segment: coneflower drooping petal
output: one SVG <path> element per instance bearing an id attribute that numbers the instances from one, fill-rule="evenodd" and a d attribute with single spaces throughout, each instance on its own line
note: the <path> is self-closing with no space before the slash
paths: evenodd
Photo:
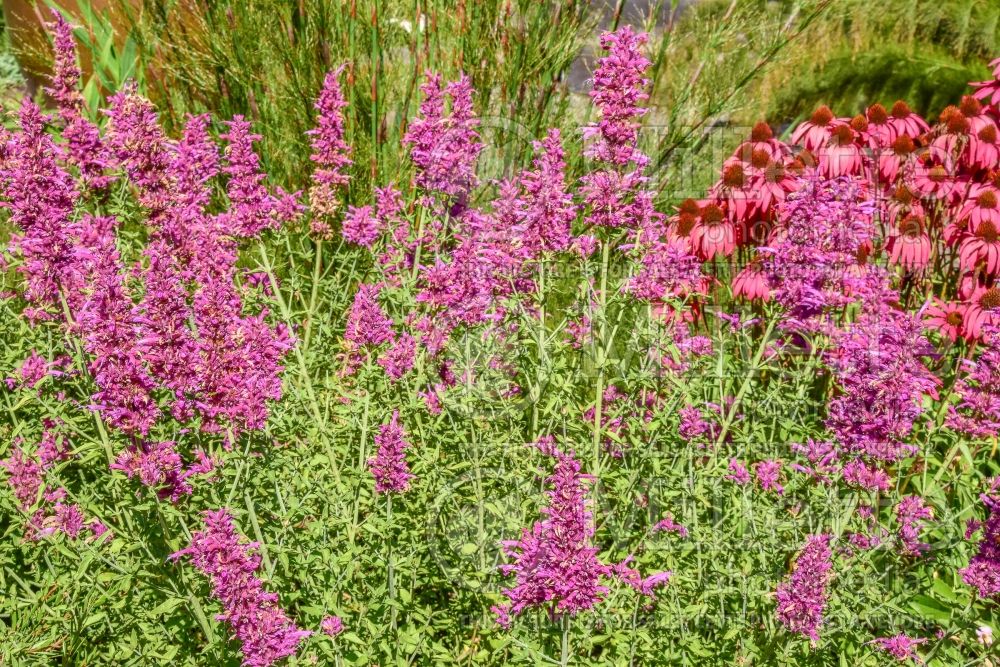
<path id="1" fill-rule="evenodd" d="M 797 556 L 791 575 L 778 586 L 776 594 L 777 605 L 776 610 L 777 619 L 791 632 L 800 634 L 814 641 L 818 641 L 823 612 L 827 601 L 827 587 L 832 578 L 832 554 L 830 544 L 831 536 L 827 534 L 809 536 L 806 544 Z"/>
<path id="2" fill-rule="evenodd" d="M 240 643 L 244 667 L 267 667 L 294 653 L 301 640 L 313 633 L 298 628 L 279 605 L 277 595 L 266 591 L 262 582 L 255 574 L 261 562 L 256 543 L 244 543 L 234 526 L 232 518 L 227 509 L 204 512 L 205 529 L 192 533 L 191 545 L 169 556 L 174 560 L 187 556 L 196 568 L 210 578 L 213 594 L 223 606 L 223 612 L 217 618 L 228 623 L 236 640 Z"/>
<path id="3" fill-rule="evenodd" d="M 405 456 L 406 449 L 410 446 L 406 439 L 406 435 L 398 420 L 399 414 L 397 409 L 393 414 L 389 423 L 381 426 L 379 432 L 375 437 L 376 455 L 369 459 L 367 463 L 375 480 L 375 492 L 380 493 L 402 493 L 409 489 L 410 480 L 414 478 L 409 469 Z"/>
<path id="4" fill-rule="evenodd" d="M 341 205 L 336 191 L 349 183 L 350 177 L 344 170 L 352 164 L 350 157 L 351 149 L 344 139 L 345 133 L 343 109 L 347 107 L 339 82 L 344 65 L 326 74 L 322 90 L 314 106 L 318 113 L 316 127 L 307 133 L 312 137 L 311 145 L 313 152 L 310 157 L 316 166 L 309 191 L 310 208 L 314 216 L 331 217 Z"/>

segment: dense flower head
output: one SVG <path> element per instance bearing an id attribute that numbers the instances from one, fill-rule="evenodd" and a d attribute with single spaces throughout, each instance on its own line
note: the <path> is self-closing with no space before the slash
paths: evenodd
<path id="1" fill-rule="evenodd" d="M 266 177 L 260 167 L 260 160 L 252 145 L 262 137 L 249 131 L 252 125 L 239 114 L 226 123 L 228 131 L 221 136 L 226 141 L 224 174 L 229 178 L 226 187 L 231 207 L 223 215 L 225 227 L 230 234 L 247 237 L 256 237 L 266 229 L 277 229 L 294 218 L 299 212 L 296 196 L 279 190 L 277 195 L 272 195 L 264 185 Z"/>
<path id="2" fill-rule="evenodd" d="M 76 249 L 78 265 L 84 267 L 81 282 L 82 292 L 70 300 L 77 331 L 83 336 L 85 349 L 90 355 L 89 369 L 98 389 L 92 396 L 94 407 L 114 426 L 127 432 L 145 435 L 160 416 L 160 409 L 153 395 L 156 384 L 142 358 L 142 350 L 133 312 L 133 303 L 125 282 L 125 271 L 115 242 L 111 221 L 87 216 L 84 221 L 90 236 L 91 245 L 82 245 Z"/>
<path id="3" fill-rule="evenodd" d="M 754 472 L 757 482 L 763 491 L 773 491 L 779 495 L 784 493 L 784 489 L 779 480 L 782 467 L 782 462 L 778 460 L 764 460 L 754 464 Z"/>
<path id="4" fill-rule="evenodd" d="M 329 216 L 335 213 L 340 204 L 336 191 L 349 183 L 350 177 L 345 171 L 352 163 L 350 146 L 345 142 L 344 111 L 347 105 L 340 87 L 339 78 L 344 68 L 343 66 L 326 74 L 321 92 L 314 106 L 318 112 L 316 128 L 307 132 L 312 138 L 312 153 L 309 157 L 317 167 L 312 175 L 312 184 L 309 191 L 310 208 L 313 216 Z"/>
<path id="5" fill-rule="evenodd" d="M 852 282 L 848 270 L 855 264 L 858 249 L 871 243 L 871 207 L 863 201 L 864 191 L 858 182 L 847 179 L 822 180 L 812 179 L 807 181 L 778 208 L 778 226 L 767 245 L 758 249 L 761 257 L 761 268 L 775 288 L 775 299 L 789 311 L 788 327 L 814 329 L 825 309 L 844 305 L 851 299 L 845 295 L 845 285 Z"/>
<path id="6" fill-rule="evenodd" d="M 577 215 L 577 209 L 566 183 L 564 154 L 559 129 L 550 129 L 545 139 L 533 142 L 535 153 L 532 170 L 525 170 L 521 176 L 521 184 L 524 190 L 523 206 L 518 213 L 518 223 L 524 226 L 524 244 L 537 250 L 558 251 L 569 249 L 571 241 L 571 226 Z"/>
<path id="7" fill-rule="evenodd" d="M 597 138 L 585 151 L 588 156 L 612 165 L 625 165 L 631 162 L 640 167 L 645 166 L 649 159 L 637 150 L 638 120 L 647 111 L 638 104 L 649 98 L 645 90 L 649 82 L 644 76 L 651 63 L 642 53 L 641 48 L 649 39 L 645 33 L 635 33 L 631 27 L 626 25 L 613 32 L 604 33 L 600 39 L 601 48 L 608 53 L 599 62 L 593 76 L 593 88 L 590 95 L 601 114 L 601 121 L 584 129 L 584 138 Z"/>
<path id="8" fill-rule="evenodd" d="M 915 556 L 920 555 L 928 549 L 929 545 L 920 541 L 920 533 L 924 522 L 933 519 L 933 512 L 919 496 L 909 495 L 902 498 L 896 508 L 896 515 L 899 526 L 899 538 L 902 550 L 906 555 Z"/>
<path id="9" fill-rule="evenodd" d="M 776 597 L 777 602 L 776 613 L 777 619 L 791 632 L 797 633 L 814 641 L 819 640 L 819 630 L 823 620 L 823 614 L 827 601 L 827 588 L 832 578 L 832 567 L 831 534 L 811 535 L 807 540 L 806 544 L 796 557 L 792 572 L 777 588 Z"/>
<path id="10" fill-rule="evenodd" d="M 183 495 L 190 495 L 193 490 L 188 479 L 194 475 L 211 473 L 215 469 L 216 462 L 201 451 L 197 452 L 198 463 L 186 467 L 173 441 L 163 441 L 131 446 L 120 453 L 110 469 L 121 470 L 130 479 L 136 476 L 143 485 L 156 489 L 161 497 L 177 502 Z"/>
<path id="11" fill-rule="evenodd" d="M 1000 434 L 1000 362 L 1000 329 L 989 325 L 984 332 L 982 350 L 977 359 L 966 361 L 955 384 L 954 390 L 958 395 L 960 401 L 956 404 L 950 404 L 946 424 L 951 428 L 974 437 L 984 438 Z"/>
<path id="12" fill-rule="evenodd" d="M 109 162 L 107 153 L 101 139 L 98 127 L 83 115 L 84 105 L 83 97 L 79 89 L 82 71 L 77 63 L 76 46 L 72 28 L 59 11 L 53 11 L 55 19 L 49 26 L 53 40 L 54 55 L 53 72 L 50 85 L 45 89 L 57 104 L 59 116 L 63 124 L 62 135 L 66 142 L 64 150 L 67 162 L 77 167 L 85 184 L 97 189 L 106 187 L 113 178 L 104 174 Z"/>
<path id="13" fill-rule="evenodd" d="M 217 618 L 228 623 L 236 640 L 240 643 L 243 660 L 242 664 L 248 667 L 266 667 L 294 653 L 298 644 L 312 632 L 299 629 L 279 605 L 277 595 L 266 591 L 263 582 L 255 575 L 262 558 L 255 552 L 257 544 L 244 542 L 236 530 L 230 512 L 225 508 L 204 513 L 204 529 L 194 532 L 189 546 L 171 555 L 171 560 L 189 556 L 194 566 L 211 580 L 213 594 L 223 606 L 223 612 Z"/>
<path id="14" fill-rule="evenodd" d="M 374 212 L 372 206 L 367 205 L 359 207 L 350 206 L 342 222 L 342 237 L 349 242 L 370 249 L 375 241 L 380 237 L 382 231 L 379 218 Z"/>
<path id="15" fill-rule="evenodd" d="M 130 84 L 109 98 L 110 106 L 105 112 L 109 118 L 105 139 L 109 148 L 137 191 L 139 201 L 149 212 L 149 225 L 155 228 L 161 224 L 169 201 L 170 190 L 168 140 L 159 124 L 157 115 L 152 104 L 138 93 L 135 84 Z"/>
<path id="16" fill-rule="evenodd" d="M 358 348 L 370 345 L 377 346 L 391 341 L 394 337 L 392 320 L 387 316 L 378 302 L 378 297 L 381 290 L 380 286 L 371 284 L 360 284 L 356 293 L 348 317 L 344 338 Z"/>
<path id="17" fill-rule="evenodd" d="M 69 233 L 70 220 L 78 198 L 71 176 L 57 163 L 58 150 L 45 129 L 48 119 L 28 97 L 24 99 L 19 114 L 19 129 L 7 143 L 7 158 L 0 161 L 0 180 L 4 185 L 4 206 L 10 213 L 9 219 L 20 231 L 12 240 L 11 246 L 23 259 L 17 270 L 26 278 L 25 297 L 30 301 L 45 305 L 58 304 L 59 291 L 72 258 L 72 240 Z"/>
<path id="18" fill-rule="evenodd" d="M 884 637 L 873 640 L 873 643 L 891 656 L 900 661 L 911 661 L 920 662 L 920 659 L 916 652 L 916 647 L 928 641 L 923 638 L 913 638 L 903 634 L 898 634 L 891 637 Z"/>
<path id="19" fill-rule="evenodd" d="M 243 313 L 239 296 L 232 283 L 216 280 L 201 286 L 194 296 L 192 310 L 198 334 L 198 383 L 196 391 L 196 405 L 203 418 L 202 429 L 208 431 L 220 431 L 229 427 L 235 432 L 262 429 L 268 416 L 268 401 L 278 401 L 282 395 L 282 359 L 295 343 L 295 339 L 284 322 L 271 327 L 266 320 L 267 312 L 248 315 Z"/>
<path id="20" fill-rule="evenodd" d="M 406 461 L 405 454 L 410 445 L 407 441 L 405 431 L 399 423 L 399 413 L 397 409 L 393 414 L 389 423 L 381 426 L 379 432 L 375 437 L 375 444 L 377 448 L 376 456 L 369 459 L 367 463 L 375 480 L 375 489 L 377 493 L 402 493 L 409 489 L 410 482 L 415 476 L 409 472 L 409 467 Z"/>
<path id="21" fill-rule="evenodd" d="M 343 632 L 344 628 L 342 619 L 338 616 L 332 615 L 323 618 L 321 622 L 321 629 L 323 633 L 331 637 L 335 637 Z"/>
<path id="22" fill-rule="evenodd" d="M 471 80 L 463 74 L 455 81 L 442 88 L 442 76 L 429 72 L 421 89 L 424 98 L 420 105 L 418 117 L 411 122 L 402 143 L 410 145 L 410 157 L 416 168 L 414 184 L 425 192 L 443 194 L 453 205 L 453 212 L 460 213 L 464 208 L 469 193 L 476 184 L 475 163 L 482 149 L 476 129 L 479 123 L 473 109 Z M 450 99 L 450 109 L 445 110 L 445 95 Z"/>
<path id="23" fill-rule="evenodd" d="M 380 356 L 378 362 L 383 368 L 388 376 L 394 381 L 398 380 L 413 368 L 417 349 L 416 339 L 409 333 L 403 332 L 393 340 L 388 350 Z"/>
<path id="24" fill-rule="evenodd" d="M 874 460 L 891 462 L 912 454 L 913 450 L 909 436 L 914 424 L 923 412 L 923 395 L 936 395 L 938 381 L 924 365 L 921 357 L 933 355 L 933 349 L 924 337 L 919 319 L 911 314 L 888 308 L 876 314 L 865 314 L 857 321 L 835 335 L 834 345 L 827 357 L 843 391 L 829 403 L 827 425 L 847 451 L 862 454 Z"/>
<path id="25" fill-rule="evenodd" d="M 509 627 L 513 617 L 533 608 L 544 608 L 554 617 L 571 616 L 591 608 L 603 599 L 609 589 L 600 582 L 603 578 L 616 577 L 649 595 L 653 586 L 663 583 L 670 574 L 653 575 L 644 580 L 624 562 L 608 565 L 598 559 L 598 549 L 593 545 L 594 529 L 592 513 L 588 508 L 587 485 L 591 477 L 581 472 L 581 465 L 574 455 L 560 450 L 551 437 L 546 437 L 535 444 L 541 452 L 555 458 L 556 464 L 552 474 L 546 480 L 548 503 L 541 511 L 544 518 L 523 530 L 519 540 L 502 542 L 503 550 L 514 562 L 500 566 L 502 573 L 516 575 L 516 585 L 502 591 L 508 600 L 493 608 L 500 626 Z"/>
<path id="26" fill-rule="evenodd" d="M 980 499 L 988 514 L 986 520 L 981 524 L 983 535 L 976 555 L 971 558 L 968 566 L 960 571 L 963 581 L 968 585 L 975 588 L 980 598 L 992 598 L 1000 594 L 1000 496 L 996 493 L 1000 485 L 1000 480 L 992 479 L 987 492 L 980 495 Z"/>

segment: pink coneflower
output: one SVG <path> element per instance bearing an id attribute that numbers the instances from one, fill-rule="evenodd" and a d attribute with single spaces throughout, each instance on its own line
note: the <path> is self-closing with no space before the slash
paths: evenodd
<path id="1" fill-rule="evenodd" d="M 803 146 L 807 151 L 819 152 L 826 144 L 832 133 L 832 124 L 835 119 L 833 112 L 825 105 L 820 105 L 812 115 L 809 120 L 805 121 L 798 126 L 791 136 L 792 143 Z"/>
<path id="2" fill-rule="evenodd" d="M 963 333 L 963 326 L 965 306 L 957 302 L 946 302 L 936 298 L 924 310 L 924 323 L 929 328 L 935 329 L 954 343 Z"/>
<path id="3" fill-rule="evenodd" d="M 1000 163 L 1000 134 L 996 125 L 991 122 L 970 134 L 965 155 L 967 161 L 972 168 L 989 169 Z"/>
<path id="4" fill-rule="evenodd" d="M 906 135 L 901 135 L 893 140 L 888 149 L 879 151 L 878 156 L 878 174 L 882 184 L 892 184 L 903 171 L 904 166 L 911 162 L 916 151 L 916 146 L 912 138 Z"/>
<path id="5" fill-rule="evenodd" d="M 994 227 L 1000 229 L 1000 193 L 993 186 L 976 183 L 971 186 L 967 195 L 955 215 L 955 222 L 961 224 L 963 229 L 967 227 L 975 230 L 983 222 L 993 223 Z"/>
<path id="6" fill-rule="evenodd" d="M 931 241 L 926 231 L 923 219 L 915 215 L 909 215 L 900 222 L 896 234 L 890 237 L 888 244 L 891 263 L 901 265 L 905 270 L 916 271 L 924 268 L 930 263 Z"/>
<path id="7" fill-rule="evenodd" d="M 914 189 L 925 198 L 939 199 L 951 202 L 961 195 L 960 190 L 956 185 L 957 181 L 954 166 L 950 161 L 929 152 L 925 152 L 915 161 L 913 175 L 911 182 Z"/>
<path id="8" fill-rule="evenodd" d="M 941 112 L 939 119 L 940 134 L 931 142 L 931 149 L 942 155 L 956 157 L 955 149 L 964 143 L 971 129 L 971 123 L 958 107 L 950 105 Z"/>
<path id="9" fill-rule="evenodd" d="M 855 133 L 849 125 L 839 124 L 832 129 L 825 145 L 819 149 L 819 172 L 828 178 L 835 178 L 840 176 L 860 174 L 863 166 L 862 154 L 860 149 L 855 142 Z"/>
<path id="10" fill-rule="evenodd" d="M 865 112 L 866 126 L 862 134 L 868 146 L 876 151 L 884 149 L 892 144 L 897 137 L 896 129 L 890 124 L 888 112 L 883 105 L 877 103 L 868 107 Z"/>
<path id="11" fill-rule="evenodd" d="M 768 277 L 757 264 L 750 263 L 740 271 L 733 280 L 732 291 L 734 298 L 744 298 L 751 301 L 758 300 L 767 303 L 771 298 L 771 290 Z"/>
<path id="12" fill-rule="evenodd" d="M 710 260 L 716 256 L 730 256 L 736 248 L 735 233 L 735 228 L 732 222 L 727 219 L 721 207 L 713 203 L 711 203 L 702 208 L 698 222 L 691 233 L 691 242 L 698 255 L 704 260 Z"/>
<path id="13" fill-rule="evenodd" d="M 902 183 L 891 190 L 890 196 L 882 202 L 882 211 L 887 222 L 892 226 L 896 226 L 899 221 L 911 214 L 925 217 L 923 207 L 916 193 Z"/>
<path id="14" fill-rule="evenodd" d="M 411 445 L 405 440 L 406 435 L 398 420 L 399 414 L 397 409 L 393 414 L 389 423 L 381 426 L 379 432 L 375 437 L 375 443 L 377 447 L 376 456 L 369 459 L 367 463 L 375 480 L 375 492 L 380 493 L 402 493 L 409 489 L 410 481 L 415 477 L 410 472 L 405 457 L 405 451 Z"/>
<path id="15" fill-rule="evenodd" d="M 1000 57 L 990 62 L 993 71 L 994 79 L 982 82 L 974 82 L 970 84 L 976 90 L 973 94 L 976 99 L 983 100 L 996 108 L 1000 103 Z"/>
<path id="16" fill-rule="evenodd" d="M 732 155 L 746 162 L 751 162 L 753 153 L 757 151 L 763 151 L 770 159 L 780 161 L 787 157 L 791 151 L 785 143 L 775 138 L 770 126 L 765 122 L 758 122 L 753 126 L 749 140 L 741 144 Z"/>
<path id="17" fill-rule="evenodd" d="M 888 121 L 895 131 L 897 136 L 902 135 L 907 135 L 911 137 L 917 137 L 929 131 L 929 127 L 925 120 L 917 114 L 911 111 L 907 104 L 902 101 L 896 101 L 892 107 Z"/>
<path id="18" fill-rule="evenodd" d="M 963 327 L 965 338 L 970 341 L 980 339 L 986 326 L 1000 326 L 1000 288 L 993 287 L 989 288 L 980 286 L 976 288 L 964 306 Z"/>
<path id="19" fill-rule="evenodd" d="M 920 663 L 920 659 L 916 652 L 916 647 L 926 642 L 926 638 L 912 638 L 904 634 L 899 634 L 892 637 L 877 638 L 871 642 L 899 661 L 913 660 Z"/>
<path id="20" fill-rule="evenodd" d="M 791 575 L 777 587 L 776 596 L 777 604 L 776 613 L 777 619 L 790 631 L 800 634 L 814 641 L 818 641 L 823 612 L 826 605 L 827 588 L 832 578 L 832 554 L 830 543 L 832 536 L 827 534 L 810 536 L 801 552 L 797 555 Z"/>

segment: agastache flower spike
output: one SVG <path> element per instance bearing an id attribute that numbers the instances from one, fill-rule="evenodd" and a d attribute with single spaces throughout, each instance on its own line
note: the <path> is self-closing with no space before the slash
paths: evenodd
<path id="1" fill-rule="evenodd" d="M 20 234 L 12 239 L 12 248 L 21 254 L 24 262 L 17 268 L 25 276 L 27 300 L 45 305 L 59 304 L 59 292 L 72 259 L 71 255 L 72 241 L 69 232 L 70 221 L 78 196 L 74 189 L 72 177 L 57 164 L 57 148 L 44 128 L 48 119 L 29 98 L 24 98 L 19 116 L 20 128 L 6 144 L 7 158 L 0 161 L 0 180 L 4 185 L 4 206 L 10 212 L 9 220 L 20 229 Z"/>
<path id="2" fill-rule="evenodd" d="M 240 643 L 244 667 L 267 667 L 294 653 L 298 644 L 312 632 L 298 629 L 279 604 L 277 595 L 266 591 L 263 582 L 255 576 L 262 558 L 254 552 L 259 546 L 255 543 L 244 543 L 234 527 L 232 518 L 227 509 L 204 512 L 205 529 L 192 533 L 191 545 L 169 556 L 173 560 L 188 556 L 198 570 L 210 578 L 212 592 L 222 605 L 224 611 L 217 618 L 228 623 L 233 632 L 233 637 Z"/>
<path id="3" fill-rule="evenodd" d="M 237 115 L 227 122 L 228 132 L 220 136 L 227 141 L 224 172 L 228 176 L 227 191 L 231 208 L 223 216 L 228 233 L 250 238 L 258 236 L 264 229 L 279 229 L 282 224 L 290 221 L 299 212 L 295 195 L 279 190 L 277 196 L 271 195 L 264 185 L 265 175 L 260 169 L 259 158 L 253 148 L 253 143 L 262 137 L 250 132 L 250 123 L 241 115 Z"/>
<path id="4" fill-rule="evenodd" d="M 398 422 L 399 412 L 395 410 L 389 423 L 381 426 L 379 433 L 374 437 L 377 448 L 376 456 L 369 459 L 367 463 L 375 480 L 375 492 L 380 493 L 402 493 L 409 489 L 410 480 L 415 476 L 410 473 L 405 457 L 405 452 L 409 445 L 405 438 L 406 434 Z"/>
<path id="5" fill-rule="evenodd" d="M 312 138 L 311 144 L 313 152 L 309 157 L 316 165 L 309 192 L 310 208 L 314 216 L 325 217 L 332 216 L 341 205 L 336 190 L 349 184 L 350 176 L 343 171 L 353 163 L 350 157 L 351 149 L 344 139 L 345 134 L 343 110 L 348 106 L 340 87 L 339 78 L 345 66 L 341 67 L 326 74 L 322 90 L 314 106 L 318 113 L 316 128 L 307 132 Z"/>
<path id="6" fill-rule="evenodd" d="M 826 605 L 827 588 L 832 578 L 830 535 L 823 534 L 810 536 L 805 546 L 796 558 L 791 575 L 779 585 L 776 594 L 777 603 L 776 614 L 777 618 L 788 630 L 802 635 L 814 641 L 819 639 L 818 631 L 822 622 L 823 611 Z"/>
<path id="7" fill-rule="evenodd" d="M 49 25 L 52 32 L 54 52 L 53 74 L 50 85 L 46 90 L 57 103 L 59 116 L 64 125 L 62 135 L 66 142 L 65 152 L 67 161 L 77 167 L 85 184 L 97 189 L 104 188 L 111 182 L 112 178 L 103 174 L 108 165 L 107 152 L 101 140 L 98 127 L 83 116 L 84 101 L 79 89 L 81 74 L 77 61 L 76 46 L 71 27 L 60 12 L 53 11 L 56 20 Z"/>
<path id="8" fill-rule="evenodd" d="M 503 573 L 516 575 L 516 586 L 502 590 L 508 601 L 492 608 L 500 625 L 510 627 L 512 616 L 517 616 L 532 608 L 546 608 L 555 619 L 590 609 L 604 598 L 609 589 L 601 583 L 602 578 L 618 577 L 644 594 L 651 594 L 654 587 L 666 582 L 671 574 L 664 572 L 642 579 L 627 563 L 605 564 L 598 557 L 598 549 L 593 546 L 594 526 L 592 514 L 587 506 L 587 484 L 592 477 L 581 473 L 581 465 L 572 453 L 566 453 L 557 448 L 552 437 L 547 437 L 534 444 L 540 451 L 556 459 L 555 469 L 546 481 L 549 504 L 540 511 L 545 517 L 523 530 L 519 540 L 502 542 L 504 552 L 515 562 L 499 566 Z"/>
<path id="9" fill-rule="evenodd" d="M 414 184 L 427 193 L 438 193 L 448 198 L 452 204 L 452 214 L 457 215 L 464 211 L 468 194 L 477 182 L 474 170 L 477 158 L 482 149 L 476 129 L 479 123 L 473 113 L 471 80 L 463 74 L 458 81 L 449 83 L 443 90 L 441 75 L 428 72 L 426 82 L 420 87 L 425 99 L 420 105 L 418 117 L 412 121 L 402 141 L 411 146 L 410 155 L 416 169 Z M 445 114 L 445 92 L 451 101 L 450 112 Z"/>
<path id="10" fill-rule="evenodd" d="M 601 114 L 601 121 L 584 129 L 584 137 L 598 139 L 584 152 L 588 156 L 612 165 L 626 165 L 631 162 L 640 168 L 648 164 L 648 158 L 637 150 L 636 145 L 639 124 L 637 119 L 648 111 L 638 105 L 649 97 L 644 91 L 650 81 L 644 76 L 651 63 L 641 52 L 641 48 L 649 39 L 645 33 L 636 34 L 628 24 L 614 33 L 604 33 L 600 39 L 601 48 L 608 53 L 600 61 L 593 78 L 593 88 L 590 95 Z"/>

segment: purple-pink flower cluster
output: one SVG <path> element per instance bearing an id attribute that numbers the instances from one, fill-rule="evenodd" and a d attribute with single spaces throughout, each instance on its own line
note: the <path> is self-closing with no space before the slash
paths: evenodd
<path id="1" fill-rule="evenodd" d="M 776 594 L 776 618 L 791 632 L 797 633 L 814 641 L 819 640 L 819 629 L 823 620 L 823 614 L 827 601 L 827 588 L 832 578 L 832 554 L 830 543 L 832 538 L 829 534 L 811 535 L 796 558 L 793 570 L 789 577 L 778 586 Z"/>
<path id="2" fill-rule="evenodd" d="M 264 590 L 264 583 L 255 575 L 262 559 L 255 551 L 258 545 L 254 543 L 244 543 L 234 526 L 232 518 L 227 508 L 204 512 L 204 529 L 192 533 L 191 545 L 169 556 L 174 560 L 189 556 L 194 566 L 210 579 L 213 595 L 222 604 L 223 612 L 217 618 L 228 623 L 236 640 L 240 643 L 244 666 L 250 667 L 267 667 L 294 653 L 298 644 L 312 632 L 297 628 L 293 621 L 279 605 L 277 595 Z"/>

